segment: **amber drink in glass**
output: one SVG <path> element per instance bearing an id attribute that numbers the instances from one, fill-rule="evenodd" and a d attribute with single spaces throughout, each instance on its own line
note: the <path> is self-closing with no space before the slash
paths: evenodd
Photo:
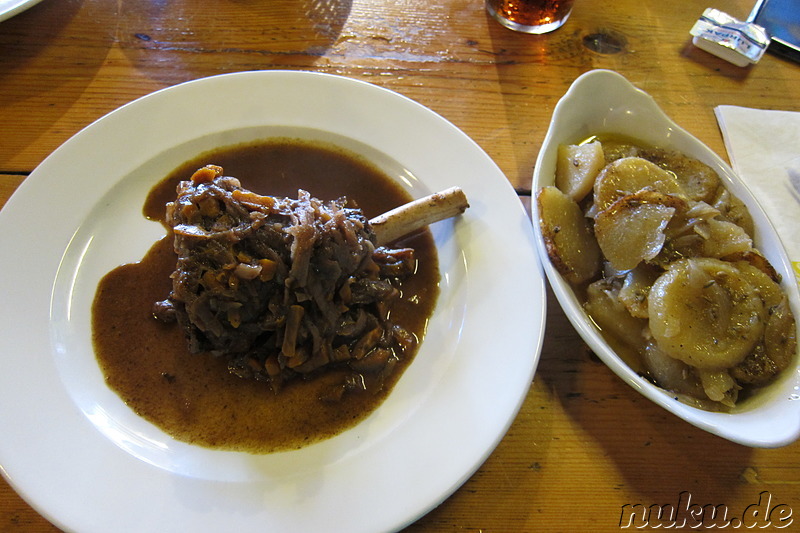
<path id="1" fill-rule="evenodd" d="M 528 33 L 538 34 L 550 32 L 558 28 L 566 22 L 572 9 L 575 0 L 486 0 L 486 7 L 489 13 L 501 24 L 513 30 Z"/>

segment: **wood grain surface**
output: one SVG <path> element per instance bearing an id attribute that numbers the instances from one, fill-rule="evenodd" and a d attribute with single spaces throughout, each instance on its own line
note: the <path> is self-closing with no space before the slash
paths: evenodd
<path id="1" fill-rule="evenodd" d="M 509 32 L 486 15 L 482 0 L 173 0 L 168 2 L 100 0 L 47 0 L 0 24 L 0 115 L 4 129 L 0 143 L 0 205 L 4 204 L 29 173 L 59 145 L 103 115 L 145 94 L 192 79 L 242 70 L 299 69 L 343 75 L 392 89 L 433 109 L 467 133 L 495 160 L 528 207 L 532 170 L 555 104 L 578 75 L 595 68 L 615 69 L 652 96 L 668 115 L 720 154 L 727 158 L 713 110 L 719 104 L 800 111 L 800 66 L 768 54 L 754 67 L 740 69 L 692 46 L 689 30 L 707 6 L 744 19 L 753 5 L 751 0 L 683 1 L 645 0 L 577 0 L 572 17 L 560 30 L 540 37 Z M 622 383 L 585 347 L 548 291 L 546 334 L 538 371 L 516 421 L 487 461 L 457 492 L 406 530 L 413 532 L 613 531 L 619 529 L 626 505 L 683 504 L 688 494 L 693 504 L 727 506 L 729 518 L 762 507 L 800 510 L 800 443 L 773 450 L 747 448 L 710 435 L 668 414 Z M 0 532 L 58 531 L 0 478 Z"/>

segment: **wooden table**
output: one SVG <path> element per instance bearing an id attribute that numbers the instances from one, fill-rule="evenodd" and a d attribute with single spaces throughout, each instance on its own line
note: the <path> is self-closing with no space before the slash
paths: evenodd
<path id="1" fill-rule="evenodd" d="M 683 0 L 679 6 L 662 0 L 578 0 L 572 17 L 562 29 L 545 36 L 520 35 L 503 28 L 485 15 L 482 0 L 173 0 L 169 2 L 94 0 L 46 0 L 0 25 L 0 115 L 4 129 L 0 143 L 0 204 L 4 203 L 26 176 L 52 151 L 86 125 L 123 104 L 155 90 L 200 77 L 236 71 L 263 69 L 302 69 L 344 75 L 392 89 L 426 105 L 465 131 L 497 162 L 526 204 L 530 202 L 530 178 L 554 105 L 577 75 L 596 67 L 616 70 L 653 96 L 671 117 L 725 157 L 725 151 L 712 108 L 721 104 L 800 111 L 800 66 L 767 54 L 756 67 L 739 69 L 691 46 L 689 29 L 709 3 L 703 0 Z M 683 504 L 688 494 L 696 505 L 727 505 L 729 516 L 739 516 L 753 503 L 800 509 L 800 443 L 772 450 L 746 448 L 705 433 L 661 410 L 620 381 L 583 344 L 552 297 L 548 301 L 546 336 L 538 372 L 516 421 L 489 459 L 456 493 L 408 529 L 412 531 L 617 531 L 625 504 Z M 55 530 L 4 482 L 0 481 L 0 532 Z M 712 6 L 745 19 L 752 0 L 720 0 Z"/>

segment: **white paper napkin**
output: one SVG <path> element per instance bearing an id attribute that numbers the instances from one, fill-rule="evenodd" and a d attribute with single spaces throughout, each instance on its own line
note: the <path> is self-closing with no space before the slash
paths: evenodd
<path id="1" fill-rule="evenodd" d="M 714 108 L 733 169 L 745 182 L 760 202 L 778 232 L 793 266 L 798 283 L 800 283 L 800 113 L 774 110 L 764 110 L 725 105 Z"/>

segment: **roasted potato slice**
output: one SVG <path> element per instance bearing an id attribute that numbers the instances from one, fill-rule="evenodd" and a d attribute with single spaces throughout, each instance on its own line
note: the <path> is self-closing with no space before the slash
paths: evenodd
<path id="1" fill-rule="evenodd" d="M 636 157 L 627 157 L 609 163 L 598 175 L 594 187 L 594 209 L 599 212 L 605 209 L 619 198 L 639 191 L 645 188 L 666 194 L 683 195 L 683 190 L 674 175 L 653 163 L 642 158 Z"/>
<path id="2" fill-rule="evenodd" d="M 749 261 L 737 261 L 735 265 L 755 289 L 756 294 L 761 298 L 768 312 L 763 341 L 738 365 L 731 370 L 733 377 L 742 383 L 759 386 L 769 382 L 790 364 L 796 352 L 796 326 L 794 317 L 789 307 L 788 299 L 776 280 L 759 266 Z"/>
<path id="3" fill-rule="evenodd" d="M 753 250 L 753 242 L 749 235 L 740 226 L 728 221 L 717 219 L 712 219 L 707 222 L 707 226 L 703 228 L 708 230 L 703 235 L 703 245 L 701 255 L 707 257 L 720 258 L 724 258 L 733 254 L 742 254 Z"/>
<path id="4" fill-rule="evenodd" d="M 720 185 L 711 203 L 710 204 L 720 212 L 720 216 L 725 220 L 732 222 L 742 227 L 748 235 L 753 236 L 755 231 L 754 222 L 750 213 L 746 205 L 737 197 L 731 193 L 722 185 Z"/>
<path id="5" fill-rule="evenodd" d="M 753 249 L 746 252 L 733 254 L 725 257 L 726 261 L 736 262 L 738 267 L 742 270 L 742 265 L 738 263 L 741 261 L 748 263 L 753 267 L 765 274 L 778 285 L 782 279 L 781 273 L 777 272 L 769 260 L 756 250 Z"/>
<path id="6" fill-rule="evenodd" d="M 693 369 L 681 361 L 665 354 L 651 338 L 642 353 L 643 363 L 649 375 L 660 387 L 696 398 L 703 398 L 705 394 L 698 378 Z"/>
<path id="7" fill-rule="evenodd" d="M 557 152 L 556 172 L 555 183 L 556 187 L 570 197 L 579 202 L 592 191 L 595 179 L 600 171 L 605 165 L 605 159 L 601 142 L 593 142 L 588 144 L 576 145 L 559 145 Z"/>
<path id="8" fill-rule="evenodd" d="M 748 279 L 732 263 L 710 258 L 690 258 L 676 261 L 670 264 L 668 270 L 655 281 L 648 296 L 649 323 L 652 334 L 661 349 L 667 354 L 701 370 L 714 370 L 727 369 L 742 362 L 762 338 L 767 312 L 763 302 Z"/>
<path id="9" fill-rule="evenodd" d="M 704 392 L 707 397 L 713 401 L 718 402 L 729 407 L 733 407 L 738 397 L 738 393 L 742 388 L 725 368 L 718 370 L 698 370 L 697 373 Z"/>
<path id="10" fill-rule="evenodd" d="M 639 149 L 641 148 L 625 140 L 612 138 L 605 138 L 601 140 L 604 153 L 604 157 L 607 164 L 616 160 L 628 157 L 633 157 L 638 156 Z"/>
<path id="11" fill-rule="evenodd" d="M 603 332 L 606 339 L 610 341 L 615 351 L 631 368 L 638 372 L 646 372 L 642 365 L 639 353 L 643 351 L 646 343 L 645 334 L 647 323 L 646 319 L 632 317 L 618 297 L 620 287 L 606 279 L 602 279 L 590 284 L 587 288 L 584 309 L 594 322 Z"/>
<path id="12" fill-rule="evenodd" d="M 796 329 L 796 323 L 794 317 L 789 308 L 788 299 L 784 297 L 779 303 L 769 309 L 768 318 L 764 330 L 764 339 L 741 363 L 731 369 L 731 375 L 741 383 L 756 386 L 763 386 L 771 381 L 791 364 L 797 350 Z"/>
<path id="13" fill-rule="evenodd" d="M 677 234 L 671 225 L 666 231 L 668 242 L 668 255 L 676 257 L 704 257 L 719 258 L 740 257 L 753 250 L 753 243 L 751 238 L 740 226 L 718 218 L 706 220 L 693 220 L 684 229 L 684 234 Z M 676 225 L 683 224 L 681 213 L 679 211 L 674 219 Z"/>
<path id="14" fill-rule="evenodd" d="M 571 283 L 580 284 L 593 278 L 598 274 L 600 265 L 600 250 L 590 226 L 589 221 L 583 214 L 577 202 L 552 185 L 539 190 L 536 197 L 539 214 L 539 222 L 549 258 L 560 274 Z"/>
<path id="15" fill-rule="evenodd" d="M 776 367 L 776 374 L 789 366 L 795 355 L 797 346 L 796 331 L 796 322 L 789 306 L 788 298 L 784 296 L 780 303 L 775 306 L 769 308 L 769 317 L 765 326 L 764 341 L 767 356 L 772 360 Z"/>
<path id="16" fill-rule="evenodd" d="M 696 159 L 688 157 L 677 151 L 658 148 L 644 148 L 639 150 L 638 156 L 652 162 L 663 168 L 667 169 L 674 174 L 690 200 L 712 202 L 721 182 L 715 171 L 707 165 Z"/>
<path id="17" fill-rule="evenodd" d="M 663 271 L 646 263 L 642 263 L 627 273 L 623 280 L 623 284 L 618 295 L 619 299 L 627 309 L 632 316 L 645 319 L 649 318 L 647 302 L 647 298 L 652 285 Z"/>
<path id="18" fill-rule="evenodd" d="M 685 201 L 679 197 L 644 189 L 620 198 L 607 208 L 596 215 L 594 230 L 599 245 L 605 257 L 616 271 L 623 271 L 633 269 L 643 261 L 651 260 L 659 254 L 666 240 L 664 231 L 677 209 L 685 205 Z"/>
<path id="19" fill-rule="evenodd" d="M 773 276 L 774 270 L 765 258 L 759 254 L 744 254 L 744 257 L 733 262 L 737 268 L 753 286 L 756 292 L 763 301 L 766 307 L 769 308 L 779 304 L 785 295 L 779 284 L 780 279 Z M 750 260 L 753 257 L 760 257 L 770 267 L 766 269 L 757 261 Z"/>

